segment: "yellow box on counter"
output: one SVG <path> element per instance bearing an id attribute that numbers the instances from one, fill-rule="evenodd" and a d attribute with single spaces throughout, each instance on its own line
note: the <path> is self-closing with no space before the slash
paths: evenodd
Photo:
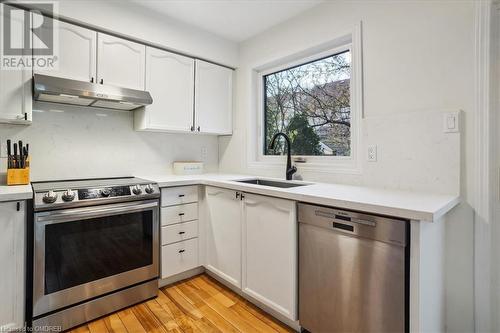
<path id="1" fill-rule="evenodd" d="M 17 169 L 7 169 L 7 185 L 28 185 L 30 182 L 30 168 L 28 167 L 29 168 Z"/>

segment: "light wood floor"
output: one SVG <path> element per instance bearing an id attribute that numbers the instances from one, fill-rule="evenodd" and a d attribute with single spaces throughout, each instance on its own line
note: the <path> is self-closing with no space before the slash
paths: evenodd
<path id="1" fill-rule="evenodd" d="M 74 329 L 70 332 L 111 333 L 115 332 L 119 333 L 126 332 L 130 333 L 141 332 L 274 332 L 294 332 L 290 328 L 274 319 L 238 295 L 226 288 L 209 276 L 203 274 L 161 289 L 157 298 L 128 308 Z"/>

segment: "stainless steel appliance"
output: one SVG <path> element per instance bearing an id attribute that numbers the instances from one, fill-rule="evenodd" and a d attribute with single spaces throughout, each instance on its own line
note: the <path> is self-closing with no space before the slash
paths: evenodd
<path id="1" fill-rule="evenodd" d="M 409 222 L 402 220 L 307 204 L 298 203 L 299 232 L 299 324 L 307 331 L 317 333 L 354 332 L 403 332 L 409 330 L 408 313 L 409 289 L 408 272 L 409 245 Z"/>
<path id="2" fill-rule="evenodd" d="M 35 100 L 57 103 L 105 108 L 130 111 L 142 106 L 152 104 L 153 101 L 150 92 L 106 85 L 102 81 L 99 83 L 81 81 L 62 78 L 38 74 L 34 74 L 33 81 L 33 96 Z"/>
<path id="3" fill-rule="evenodd" d="M 131 177 L 126 178 L 85 180 L 33 183 L 34 196 L 33 205 L 33 256 L 31 317 L 33 327 L 48 326 L 58 326 L 64 330 L 133 304 L 156 296 L 158 289 L 159 261 L 159 201 L 160 191 L 157 185 L 146 180 Z"/>

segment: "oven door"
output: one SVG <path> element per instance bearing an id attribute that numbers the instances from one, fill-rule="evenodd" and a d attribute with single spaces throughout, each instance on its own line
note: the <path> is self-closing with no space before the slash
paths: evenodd
<path id="1" fill-rule="evenodd" d="M 159 273 L 158 255 L 159 249 L 159 225 L 158 200 L 149 200 L 36 213 L 34 217 L 34 270 L 33 293 L 33 317 L 37 316 L 142 282 L 157 278 Z"/>

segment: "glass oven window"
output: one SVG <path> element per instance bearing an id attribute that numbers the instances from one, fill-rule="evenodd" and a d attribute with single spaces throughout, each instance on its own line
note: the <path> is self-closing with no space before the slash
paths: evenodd
<path id="1" fill-rule="evenodd" d="M 142 267 L 151 265 L 153 260 L 152 256 L 153 236 L 152 228 L 153 220 L 152 211 L 144 211 L 62 223 L 51 224 L 46 226 L 45 239 L 45 294 L 48 294 Z"/>

